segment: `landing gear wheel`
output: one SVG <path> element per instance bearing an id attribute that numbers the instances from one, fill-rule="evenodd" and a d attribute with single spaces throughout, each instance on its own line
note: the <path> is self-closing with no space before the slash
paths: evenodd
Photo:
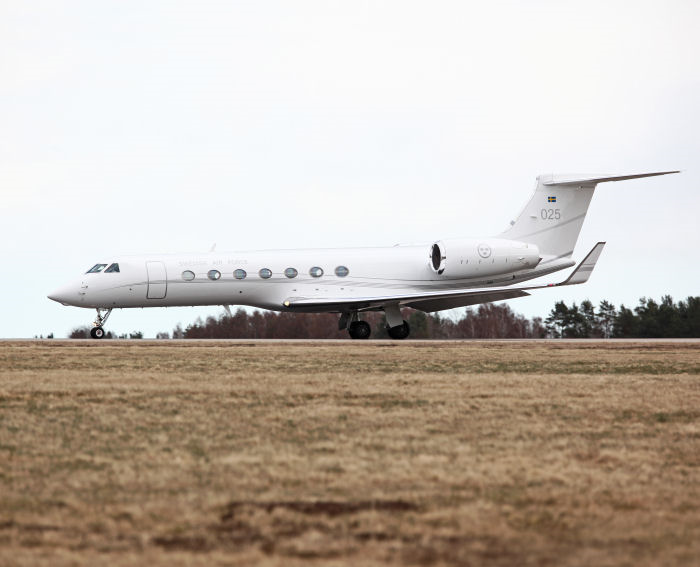
<path id="1" fill-rule="evenodd" d="M 112 310 L 111 308 L 96 308 L 97 315 L 92 327 L 90 334 L 93 339 L 102 339 L 105 335 L 103 327 L 110 315 Z"/>
<path id="2" fill-rule="evenodd" d="M 410 329 L 409 324 L 405 321 L 403 321 L 402 325 L 387 328 L 387 331 L 390 338 L 400 340 L 405 339 L 410 335 Z"/>
<path id="3" fill-rule="evenodd" d="M 369 338 L 371 334 L 371 328 L 369 324 L 365 321 L 355 321 L 349 324 L 348 331 L 352 339 L 359 339 L 363 340 Z"/>

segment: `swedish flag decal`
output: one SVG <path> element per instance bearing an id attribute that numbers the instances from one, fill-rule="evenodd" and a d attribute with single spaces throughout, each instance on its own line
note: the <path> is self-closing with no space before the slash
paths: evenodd
<path id="1" fill-rule="evenodd" d="M 548 198 L 547 198 L 549 203 L 555 203 L 557 199 L 556 196 L 548 196 Z"/>

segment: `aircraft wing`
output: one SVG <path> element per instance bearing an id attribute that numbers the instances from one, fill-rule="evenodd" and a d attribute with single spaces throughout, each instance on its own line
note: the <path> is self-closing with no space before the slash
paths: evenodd
<path id="1" fill-rule="evenodd" d="M 528 291 L 542 288 L 581 284 L 587 281 L 604 247 L 605 242 L 599 242 L 577 266 L 567 279 L 558 283 L 519 287 L 511 286 L 461 289 L 445 291 L 421 292 L 359 296 L 355 297 L 331 297 L 327 298 L 317 297 L 308 298 L 302 297 L 290 297 L 283 302 L 284 307 L 301 312 L 306 310 L 313 311 L 323 310 L 335 311 L 365 310 L 382 307 L 386 304 L 396 303 L 428 312 L 508 299 L 530 295 Z"/>
<path id="2" fill-rule="evenodd" d="M 504 291 L 478 292 L 470 295 L 461 295 L 457 297 L 421 299 L 403 303 L 403 305 L 417 309 L 426 312 L 432 312 L 455 308 L 516 298 L 531 295 L 527 292 L 519 289 L 513 289 L 508 291 Z"/>

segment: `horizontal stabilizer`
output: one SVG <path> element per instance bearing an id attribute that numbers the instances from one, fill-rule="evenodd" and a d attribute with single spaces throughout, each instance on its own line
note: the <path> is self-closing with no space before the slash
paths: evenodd
<path id="1" fill-rule="evenodd" d="M 657 172 L 615 176 L 607 176 L 603 177 L 562 175 L 552 176 L 550 180 L 544 181 L 544 186 L 553 186 L 594 185 L 601 182 L 620 181 L 671 174 L 678 173 L 681 171 L 665 171 L 663 172 Z"/>

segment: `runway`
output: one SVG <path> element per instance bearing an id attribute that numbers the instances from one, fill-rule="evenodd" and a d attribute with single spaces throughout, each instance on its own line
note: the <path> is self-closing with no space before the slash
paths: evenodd
<path id="1" fill-rule="evenodd" d="M 389 340 L 376 340 L 356 341 L 349 339 L 154 339 L 150 338 L 138 339 L 65 339 L 3 338 L 0 342 L 21 343 L 60 343 L 63 347 L 71 344 L 86 345 L 84 344 L 138 343 L 149 345 L 157 344 L 161 345 L 212 344 L 338 344 L 352 344 L 385 346 L 389 344 L 403 344 L 415 346 L 423 346 L 447 344 L 469 344 L 473 343 L 553 345 L 562 344 L 602 346 L 609 345 L 635 343 L 642 344 L 700 344 L 700 338 L 625 338 L 603 339 L 457 339 L 446 340 L 442 339 L 427 340 L 417 339 L 408 339 L 403 341 Z"/>

